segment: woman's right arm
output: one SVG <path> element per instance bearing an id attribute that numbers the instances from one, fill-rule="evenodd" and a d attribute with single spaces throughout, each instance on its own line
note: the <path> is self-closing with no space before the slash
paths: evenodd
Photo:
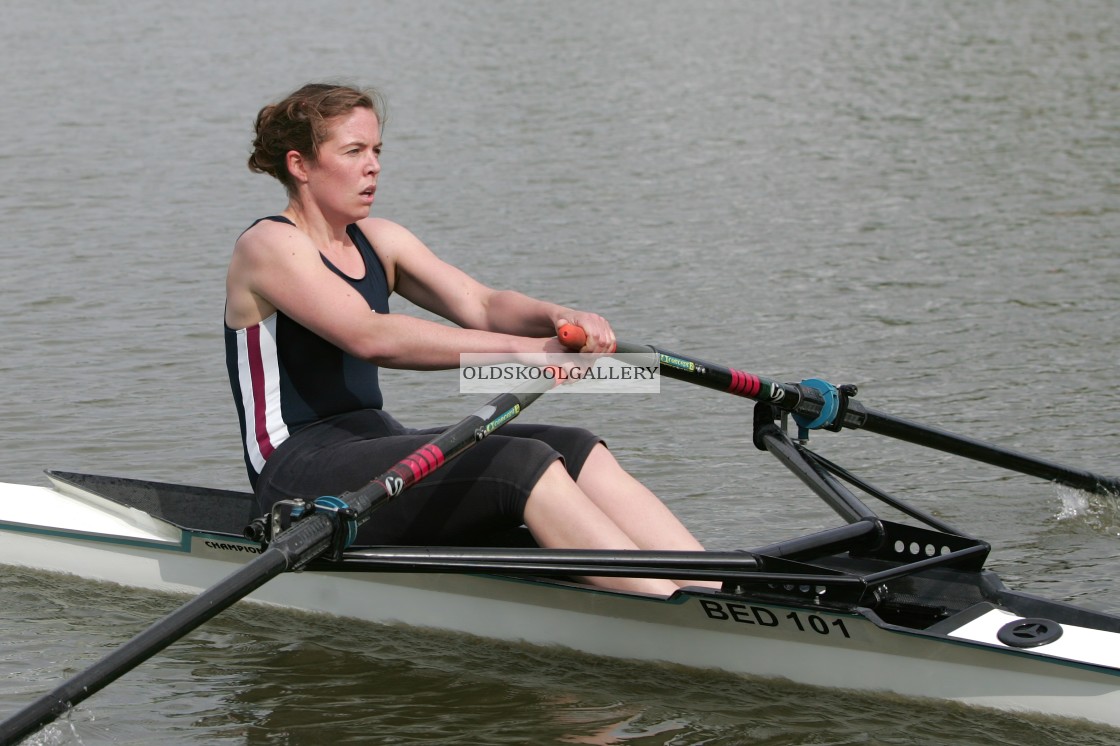
<path id="1" fill-rule="evenodd" d="M 373 312 L 360 294 L 325 265 L 309 237 L 291 225 L 264 220 L 240 236 L 235 246 L 227 277 L 226 323 L 235 330 L 254 325 L 278 310 L 350 354 L 385 367 L 416 369 L 438 369 L 458 367 L 460 353 L 477 352 L 510 353 L 560 351 L 555 338 L 531 338 L 450 326 L 402 314 L 380 314 Z"/>

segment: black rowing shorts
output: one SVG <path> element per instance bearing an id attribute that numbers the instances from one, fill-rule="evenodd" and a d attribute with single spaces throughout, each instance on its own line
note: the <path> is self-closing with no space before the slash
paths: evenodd
<path id="1" fill-rule="evenodd" d="M 549 465 L 560 458 L 573 479 L 577 478 L 590 452 L 602 439 L 581 428 L 515 423 L 504 426 L 374 511 L 369 521 L 360 526 L 357 545 L 448 545 L 476 543 L 485 535 L 521 526 L 528 496 Z M 268 512 L 276 500 L 297 498 L 307 500 L 359 489 L 433 438 L 441 429 L 414 430 L 403 426 L 382 410 L 362 410 L 331 418 L 302 429 L 285 441 L 269 458 L 254 488 L 262 512 Z"/>

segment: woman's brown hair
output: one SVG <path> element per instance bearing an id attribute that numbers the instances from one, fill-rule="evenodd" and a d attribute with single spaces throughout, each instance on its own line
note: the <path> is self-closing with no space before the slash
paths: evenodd
<path id="1" fill-rule="evenodd" d="M 248 168 L 255 173 L 266 173 L 280 180 L 290 196 L 295 193 L 295 183 L 286 165 L 287 153 L 294 150 L 313 162 L 317 156 L 319 147 L 329 136 L 329 122 L 336 117 L 346 115 L 355 108 L 369 108 L 377 116 L 380 126 L 384 126 L 384 102 L 380 94 L 371 89 L 363 90 L 349 86 L 321 83 L 306 84 L 279 102 L 262 107 L 256 119 L 253 149 L 248 161 Z"/>

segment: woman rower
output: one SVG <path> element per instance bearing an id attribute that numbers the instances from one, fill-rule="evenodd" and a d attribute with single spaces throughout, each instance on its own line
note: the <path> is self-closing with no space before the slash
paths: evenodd
<path id="1" fill-rule="evenodd" d="M 359 488 L 426 442 L 435 432 L 406 428 L 385 411 L 377 376 L 380 367 L 423 370 L 457 368 L 461 353 L 563 353 L 556 331 L 569 322 L 586 332 L 585 352 L 604 353 L 614 349 L 614 332 L 603 317 L 484 285 L 439 258 L 403 226 L 369 215 L 379 182 L 383 107 L 378 93 L 339 85 L 309 84 L 259 111 L 249 168 L 276 177 L 285 187 L 289 204 L 281 213 L 257 220 L 236 241 L 227 275 L 225 329 L 227 365 L 240 422 L 248 473 L 263 512 L 279 499 L 309 499 Z M 511 423 L 421 481 L 402 496 L 379 508 L 358 532 L 360 544 L 457 544 L 498 529 L 526 525 L 539 546 L 564 548 L 701 550 L 701 545 L 654 494 L 620 467 L 600 439 L 584 429 Z M 671 594 L 679 584 L 665 579 L 588 578 L 598 585 L 662 595 Z M 389 311 L 388 298 L 392 291 L 454 323 L 455 327 Z"/>

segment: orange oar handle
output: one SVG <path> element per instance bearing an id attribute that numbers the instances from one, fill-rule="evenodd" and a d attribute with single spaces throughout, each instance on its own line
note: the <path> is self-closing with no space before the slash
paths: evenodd
<path id="1" fill-rule="evenodd" d="M 564 346 L 570 349 L 578 351 L 586 344 L 586 334 L 582 328 L 573 324 L 565 324 L 558 330 L 558 338 Z"/>

